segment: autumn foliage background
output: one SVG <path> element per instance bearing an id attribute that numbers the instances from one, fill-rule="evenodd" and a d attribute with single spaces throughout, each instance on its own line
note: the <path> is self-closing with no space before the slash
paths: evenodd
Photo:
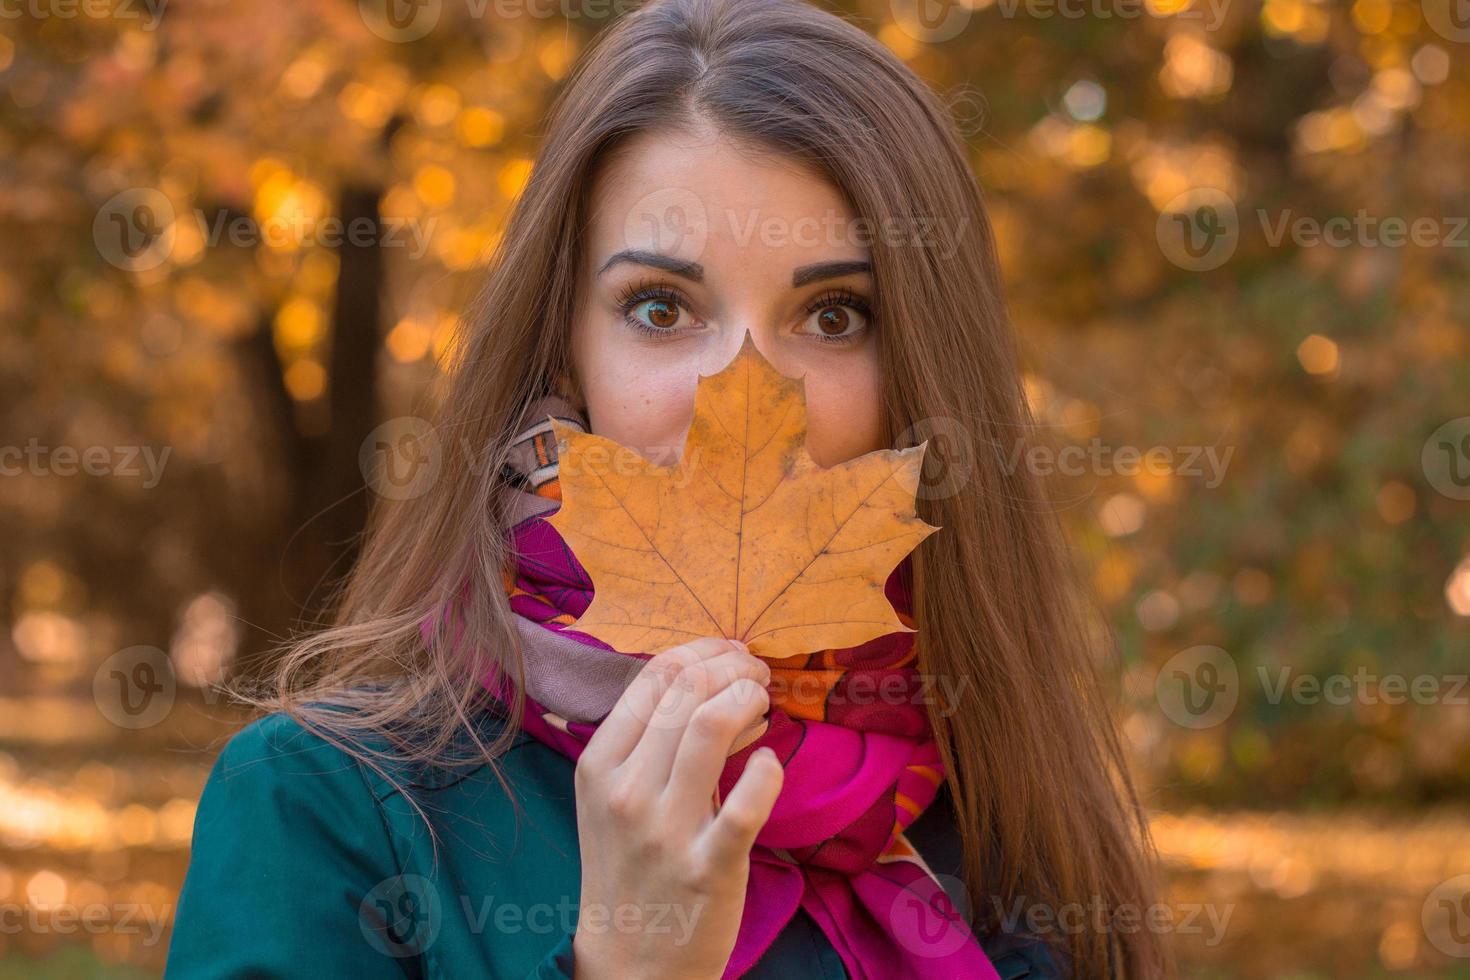
<path id="1" fill-rule="evenodd" d="M 1008 292 L 1048 455 L 981 454 L 982 464 L 1048 466 L 1055 494 L 1121 649 L 1112 678 L 1178 904 L 1230 912 L 1224 932 L 1176 930 L 1187 974 L 1214 977 L 1470 976 L 1470 905 L 1455 907 L 1470 875 L 1470 688 L 1470 565 L 1470 22 L 1452 1 L 972 0 L 916 22 L 913 2 L 834 4 L 856 17 L 939 91 L 965 135 L 998 232 Z M 241 719 L 207 687 L 319 610 L 369 507 L 360 451 L 380 423 L 419 412 L 450 359 L 453 329 L 529 169 L 553 90 L 616 3 L 429 1 L 394 12 L 375 0 L 177 0 L 164 7 L 27 0 L 0 16 L 0 457 L 0 952 L 0 977 L 153 976 L 166 948 L 139 930 L 32 927 L 36 909 L 142 906 L 167 919 L 186 863 L 192 812 L 214 749 Z M 1200 657 L 1235 670 L 1232 708 L 1207 723 L 1180 712 L 1174 677 L 1210 681 Z M 1282 677 L 1349 681 L 1342 703 L 1274 690 Z M 1380 697 L 1387 675 L 1439 682 L 1431 699 Z M 147 687 L 147 723 L 118 711 L 118 687 Z M 331 242 L 332 220 L 376 229 L 366 240 Z M 1393 241 L 1392 221 L 1427 233 Z"/>

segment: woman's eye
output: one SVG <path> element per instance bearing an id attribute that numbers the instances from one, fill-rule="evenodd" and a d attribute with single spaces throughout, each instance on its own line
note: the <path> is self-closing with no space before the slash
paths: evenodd
<path id="1" fill-rule="evenodd" d="M 680 293 L 659 287 L 643 287 L 634 291 L 617 301 L 617 305 L 623 312 L 623 320 L 636 331 L 653 336 L 665 336 L 679 333 L 695 325 L 694 319 Z"/>
<path id="2" fill-rule="evenodd" d="M 672 331 L 688 325 L 685 312 L 678 302 L 665 298 L 653 298 L 634 303 L 627 308 L 626 316 L 640 326 L 661 331 Z"/>
<path id="3" fill-rule="evenodd" d="M 845 303 L 829 303 L 815 310 L 809 318 L 810 332 L 825 341 L 839 342 L 853 339 L 868 326 L 868 318 L 866 312 L 856 306 Z"/>

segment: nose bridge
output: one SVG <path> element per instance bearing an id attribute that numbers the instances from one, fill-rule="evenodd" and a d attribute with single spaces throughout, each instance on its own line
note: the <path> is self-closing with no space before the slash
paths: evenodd
<path id="1" fill-rule="evenodd" d="M 751 335 L 756 348 L 778 373 L 788 377 L 799 377 L 802 373 L 790 350 L 781 343 L 781 325 L 773 321 L 770 316 L 754 311 L 747 310 L 739 312 L 722 324 L 719 343 L 708 350 L 705 364 L 701 365 L 700 373 L 705 376 L 717 373 L 732 362 L 742 347 L 747 334 Z"/>

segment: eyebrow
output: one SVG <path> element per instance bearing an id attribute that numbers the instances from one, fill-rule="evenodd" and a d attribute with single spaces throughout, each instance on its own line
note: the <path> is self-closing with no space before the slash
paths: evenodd
<path id="1" fill-rule="evenodd" d="M 866 260 L 849 260 L 818 263 L 800 267 L 794 271 L 792 283 L 795 288 L 812 282 L 854 274 L 871 273 L 871 264 Z"/>
<path id="2" fill-rule="evenodd" d="M 595 273 L 600 276 L 614 266 L 623 263 L 639 264 L 669 272 L 695 282 L 704 282 L 704 269 L 701 263 L 681 259 L 658 252 L 639 249 L 625 249 L 613 254 Z M 793 271 L 792 285 L 797 288 L 813 282 L 854 274 L 871 274 L 871 263 L 866 260 L 847 260 L 817 263 L 799 267 Z"/>
<path id="3" fill-rule="evenodd" d="M 704 267 L 699 263 L 676 258 L 662 253 L 637 249 L 626 249 L 613 254 L 596 273 L 599 277 L 610 268 L 621 263 L 634 263 L 660 269 L 680 276 L 695 282 L 703 282 Z"/>

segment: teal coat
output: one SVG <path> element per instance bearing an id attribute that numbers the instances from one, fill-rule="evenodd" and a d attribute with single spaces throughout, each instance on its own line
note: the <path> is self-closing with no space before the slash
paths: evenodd
<path id="1" fill-rule="evenodd" d="M 181 893 L 166 967 L 167 980 L 346 980 L 571 978 L 580 878 L 572 761 L 522 731 L 501 761 L 523 811 L 521 819 L 488 765 L 478 764 L 414 780 L 416 798 L 429 813 L 439 834 L 437 861 L 423 819 L 387 781 L 282 714 L 260 719 L 236 734 L 218 758 L 198 805 L 189 870 Z M 746 977 L 845 980 L 847 973 L 831 944 L 805 912 L 800 912 Z M 960 875 L 959 844 L 947 795 L 942 795 L 911 828 L 911 839 L 936 872 Z M 1003 980 L 1057 977 L 1053 959 L 1042 944 L 1001 935 L 985 945 Z M 487 740 L 499 734 L 503 718 L 486 711 L 480 733 Z"/>

